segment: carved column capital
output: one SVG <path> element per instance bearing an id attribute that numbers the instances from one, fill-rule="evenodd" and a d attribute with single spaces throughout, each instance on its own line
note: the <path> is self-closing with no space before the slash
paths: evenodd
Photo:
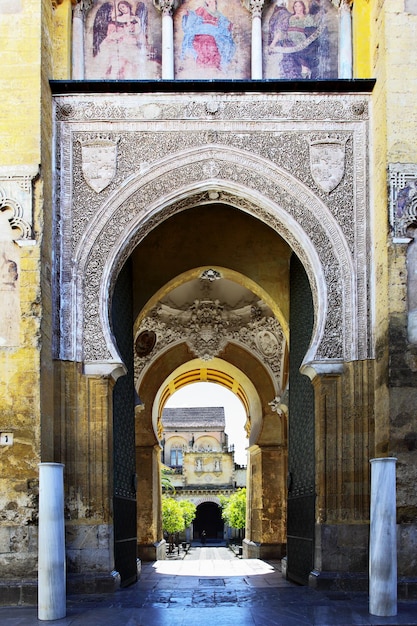
<path id="1" fill-rule="evenodd" d="M 262 15 L 263 8 L 265 4 L 265 0 L 241 0 L 243 5 L 248 11 L 252 13 L 252 17 L 261 17 Z"/>
<path id="2" fill-rule="evenodd" d="M 343 10 L 351 11 L 353 6 L 353 0 L 339 0 L 339 7 Z"/>
<path id="3" fill-rule="evenodd" d="M 84 19 L 84 17 L 93 6 L 93 0 L 80 0 L 77 2 L 72 2 L 73 6 L 73 16 L 78 18 L 80 19 Z"/>
<path id="4" fill-rule="evenodd" d="M 172 15 L 173 12 L 178 8 L 180 3 L 179 0 L 153 0 L 154 5 L 158 10 L 162 12 L 163 15 Z"/>

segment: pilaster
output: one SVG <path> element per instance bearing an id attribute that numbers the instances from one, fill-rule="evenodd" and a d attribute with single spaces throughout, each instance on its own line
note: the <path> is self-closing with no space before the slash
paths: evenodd
<path id="1" fill-rule="evenodd" d="M 61 363 L 61 394 L 65 401 L 61 408 L 61 421 L 56 440 L 56 456 L 61 458 L 65 464 L 64 482 L 65 486 L 66 548 L 69 588 L 73 590 L 81 589 L 88 582 L 87 591 L 111 590 L 118 585 L 118 578 L 112 574 L 114 570 L 114 542 L 112 509 L 113 487 L 113 467 L 112 456 L 113 440 L 112 393 L 114 382 L 113 378 L 101 376 L 87 376 L 83 374 L 81 365 L 73 363 Z"/>
<path id="2" fill-rule="evenodd" d="M 138 470 L 138 479 L 137 492 L 139 496 L 140 505 L 137 510 L 137 555 L 141 560 L 148 561 L 165 559 L 165 543 L 162 532 L 161 505 L 162 490 L 160 476 L 160 458 L 161 450 L 160 445 L 156 442 L 153 430 L 148 429 L 145 424 L 152 424 L 151 420 L 146 420 L 146 409 L 136 408 L 136 466 Z"/>
<path id="3" fill-rule="evenodd" d="M 246 534 L 243 544 L 243 558 L 280 558 L 285 555 L 286 537 L 286 489 L 287 459 L 286 448 L 282 445 L 254 445 L 249 448 L 248 471 L 248 498 Z"/>
<path id="4" fill-rule="evenodd" d="M 374 366 L 373 361 L 358 361 L 345 364 L 342 372 L 317 375 L 313 380 L 315 393 L 316 435 L 316 520 L 314 570 L 310 578 L 310 585 L 317 587 L 348 586 L 352 588 L 364 588 L 366 584 L 368 550 L 370 494 L 369 489 L 369 455 L 374 446 L 373 427 Z"/>

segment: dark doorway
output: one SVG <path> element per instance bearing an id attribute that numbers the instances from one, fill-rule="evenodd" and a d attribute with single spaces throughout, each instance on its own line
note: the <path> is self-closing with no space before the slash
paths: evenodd
<path id="1" fill-rule="evenodd" d="M 310 344 L 314 319 L 314 311 L 311 291 L 307 275 L 299 259 L 294 254 L 291 259 L 290 272 L 290 346 L 289 359 L 290 363 L 288 461 L 288 497 L 287 540 L 288 576 L 291 580 L 303 584 L 308 583 L 309 574 L 313 568 L 315 516 L 315 440 L 314 417 L 314 396 L 313 387 L 309 378 L 300 372 L 300 367 Z"/>
<path id="2" fill-rule="evenodd" d="M 194 521 L 194 539 L 199 541 L 204 530 L 206 534 L 206 539 L 209 543 L 211 540 L 223 540 L 224 523 L 221 516 L 221 507 L 212 502 L 206 502 L 201 504 L 197 508 L 196 517 Z"/>

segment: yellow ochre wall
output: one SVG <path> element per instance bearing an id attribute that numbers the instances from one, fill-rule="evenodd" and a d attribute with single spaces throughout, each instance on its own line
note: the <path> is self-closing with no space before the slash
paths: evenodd
<path id="1" fill-rule="evenodd" d="M 59 434 L 54 431 L 54 417 L 66 414 L 58 402 L 65 400 L 65 390 L 56 386 L 57 403 L 54 403 L 54 375 L 52 355 L 52 188 L 53 152 L 52 101 L 48 79 L 68 79 L 71 75 L 71 0 L 63 0 L 54 8 L 51 0 L 0 0 L 1 83 L 0 124 L 0 169 L 27 166 L 40 172 L 33 184 L 33 245 L 19 248 L 20 264 L 19 271 L 21 316 L 19 321 L 20 345 L 0 349 L 0 432 L 14 433 L 14 446 L 0 448 L 0 509 L 2 514 L 0 532 L 0 579 L 36 576 L 37 465 L 40 461 L 63 460 L 55 457 L 54 444 Z M 387 168 L 389 163 L 417 163 L 417 69 L 416 56 L 417 0 L 355 0 L 353 8 L 354 76 L 358 78 L 375 77 L 376 83 L 372 97 L 370 141 L 370 195 L 372 240 L 370 246 L 373 262 L 375 369 L 375 449 L 369 451 L 371 456 L 395 453 L 402 460 L 403 450 L 400 446 L 395 419 L 405 406 L 416 406 L 414 393 L 390 389 L 388 380 L 389 348 L 388 330 L 391 316 L 403 321 L 407 310 L 405 249 L 391 244 L 388 221 Z M 407 492 L 415 492 L 415 470 L 409 456 L 404 456 L 402 467 L 408 467 L 408 475 L 401 474 L 402 487 L 399 492 L 399 506 L 405 506 Z"/>

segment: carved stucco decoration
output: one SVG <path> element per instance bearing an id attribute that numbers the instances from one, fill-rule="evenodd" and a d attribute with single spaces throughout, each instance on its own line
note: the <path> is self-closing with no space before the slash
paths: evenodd
<path id="1" fill-rule="evenodd" d="M 188 96 L 179 94 L 152 98 L 144 95 L 126 96 L 70 96 L 57 98 L 57 138 L 60 146 L 62 275 L 60 281 L 61 304 L 58 354 L 63 358 L 90 361 L 119 359 L 109 325 L 109 295 L 120 269 L 135 247 L 154 227 L 178 211 L 215 201 L 238 208 L 255 216 L 270 226 L 284 238 L 303 262 L 311 284 L 316 314 L 314 335 L 308 358 L 327 361 L 362 358 L 370 355 L 370 313 L 367 289 L 369 261 L 367 241 L 367 99 L 362 95 L 348 95 L 323 98 L 312 95 L 263 95 L 259 97 L 210 94 Z M 94 132 L 110 133 L 113 120 L 118 120 L 118 167 L 114 180 L 98 195 L 87 186 L 82 176 L 80 139 Z M 312 130 L 323 135 L 338 136 L 346 145 L 344 178 L 332 192 L 321 190 L 311 175 L 309 150 Z"/>
<path id="2" fill-rule="evenodd" d="M 393 233 L 394 242 L 399 243 L 406 243 L 412 241 L 406 231 L 412 226 L 417 227 L 417 164 L 390 164 L 389 169 L 390 209 L 390 221 Z"/>
<path id="3" fill-rule="evenodd" d="M 0 169 L 0 211 L 6 216 L 13 235 L 13 240 L 20 245 L 24 245 L 29 243 L 33 243 L 32 228 L 32 204 L 33 200 L 32 183 L 38 172 L 31 168 L 21 167 L 15 167 L 11 168 L 5 167 Z"/>
<path id="4" fill-rule="evenodd" d="M 291 120 L 303 123 L 312 120 L 354 122 L 368 119 L 369 109 L 369 99 L 361 94 L 336 95 L 332 97 L 316 95 L 297 95 L 280 94 L 278 98 L 269 94 L 257 95 L 256 98 L 248 96 L 234 97 L 213 93 L 202 95 L 194 94 L 176 98 L 162 95 L 154 98 L 138 95 L 128 95 L 121 97 L 96 94 L 90 97 L 74 96 L 60 96 L 55 98 L 57 106 L 56 113 L 57 121 L 90 122 L 148 120 L 180 120 L 187 121 L 208 118 L 207 103 L 216 103 L 217 116 L 223 120 L 260 120 Z M 340 128 L 332 127 L 334 132 L 340 132 Z M 215 133 L 220 129 L 212 128 L 210 132 Z"/>
<path id="5" fill-rule="evenodd" d="M 325 135 L 312 135 L 310 138 L 310 168 L 314 180 L 323 191 L 329 193 L 337 187 L 343 179 L 345 171 L 345 157 L 347 137 L 337 135 L 327 134 Z"/>
<path id="6" fill-rule="evenodd" d="M 100 134 L 96 136 L 90 136 L 80 139 L 81 149 L 82 171 L 84 178 L 87 183 L 96 193 L 100 193 L 111 183 L 115 176 L 117 168 L 117 145 L 119 138 L 114 139 L 110 136 Z"/>
<path id="7" fill-rule="evenodd" d="M 196 300 L 190 305 L 181 309 L 170 307 L 163 303 L 159 303 L 142 322 L 137 334 L 139 336 L 144 332 L 153 332 L 156 336 L 155 346 L 151 353 L 135 359 L 136 377 L 140 376 L 145 367 L 158 355 L 174 344 L 185 341 L 196 357 L 208 361 L 220 355 L 229 342 L 233 342 L 239 344 L 256 355 L 268 369 L 280 388 L 285 347 L 284 335 L 278 321 L 273 316 L 265 314 L 262 306 L 246 306 L 236 309 L 216 300 Z"/>

